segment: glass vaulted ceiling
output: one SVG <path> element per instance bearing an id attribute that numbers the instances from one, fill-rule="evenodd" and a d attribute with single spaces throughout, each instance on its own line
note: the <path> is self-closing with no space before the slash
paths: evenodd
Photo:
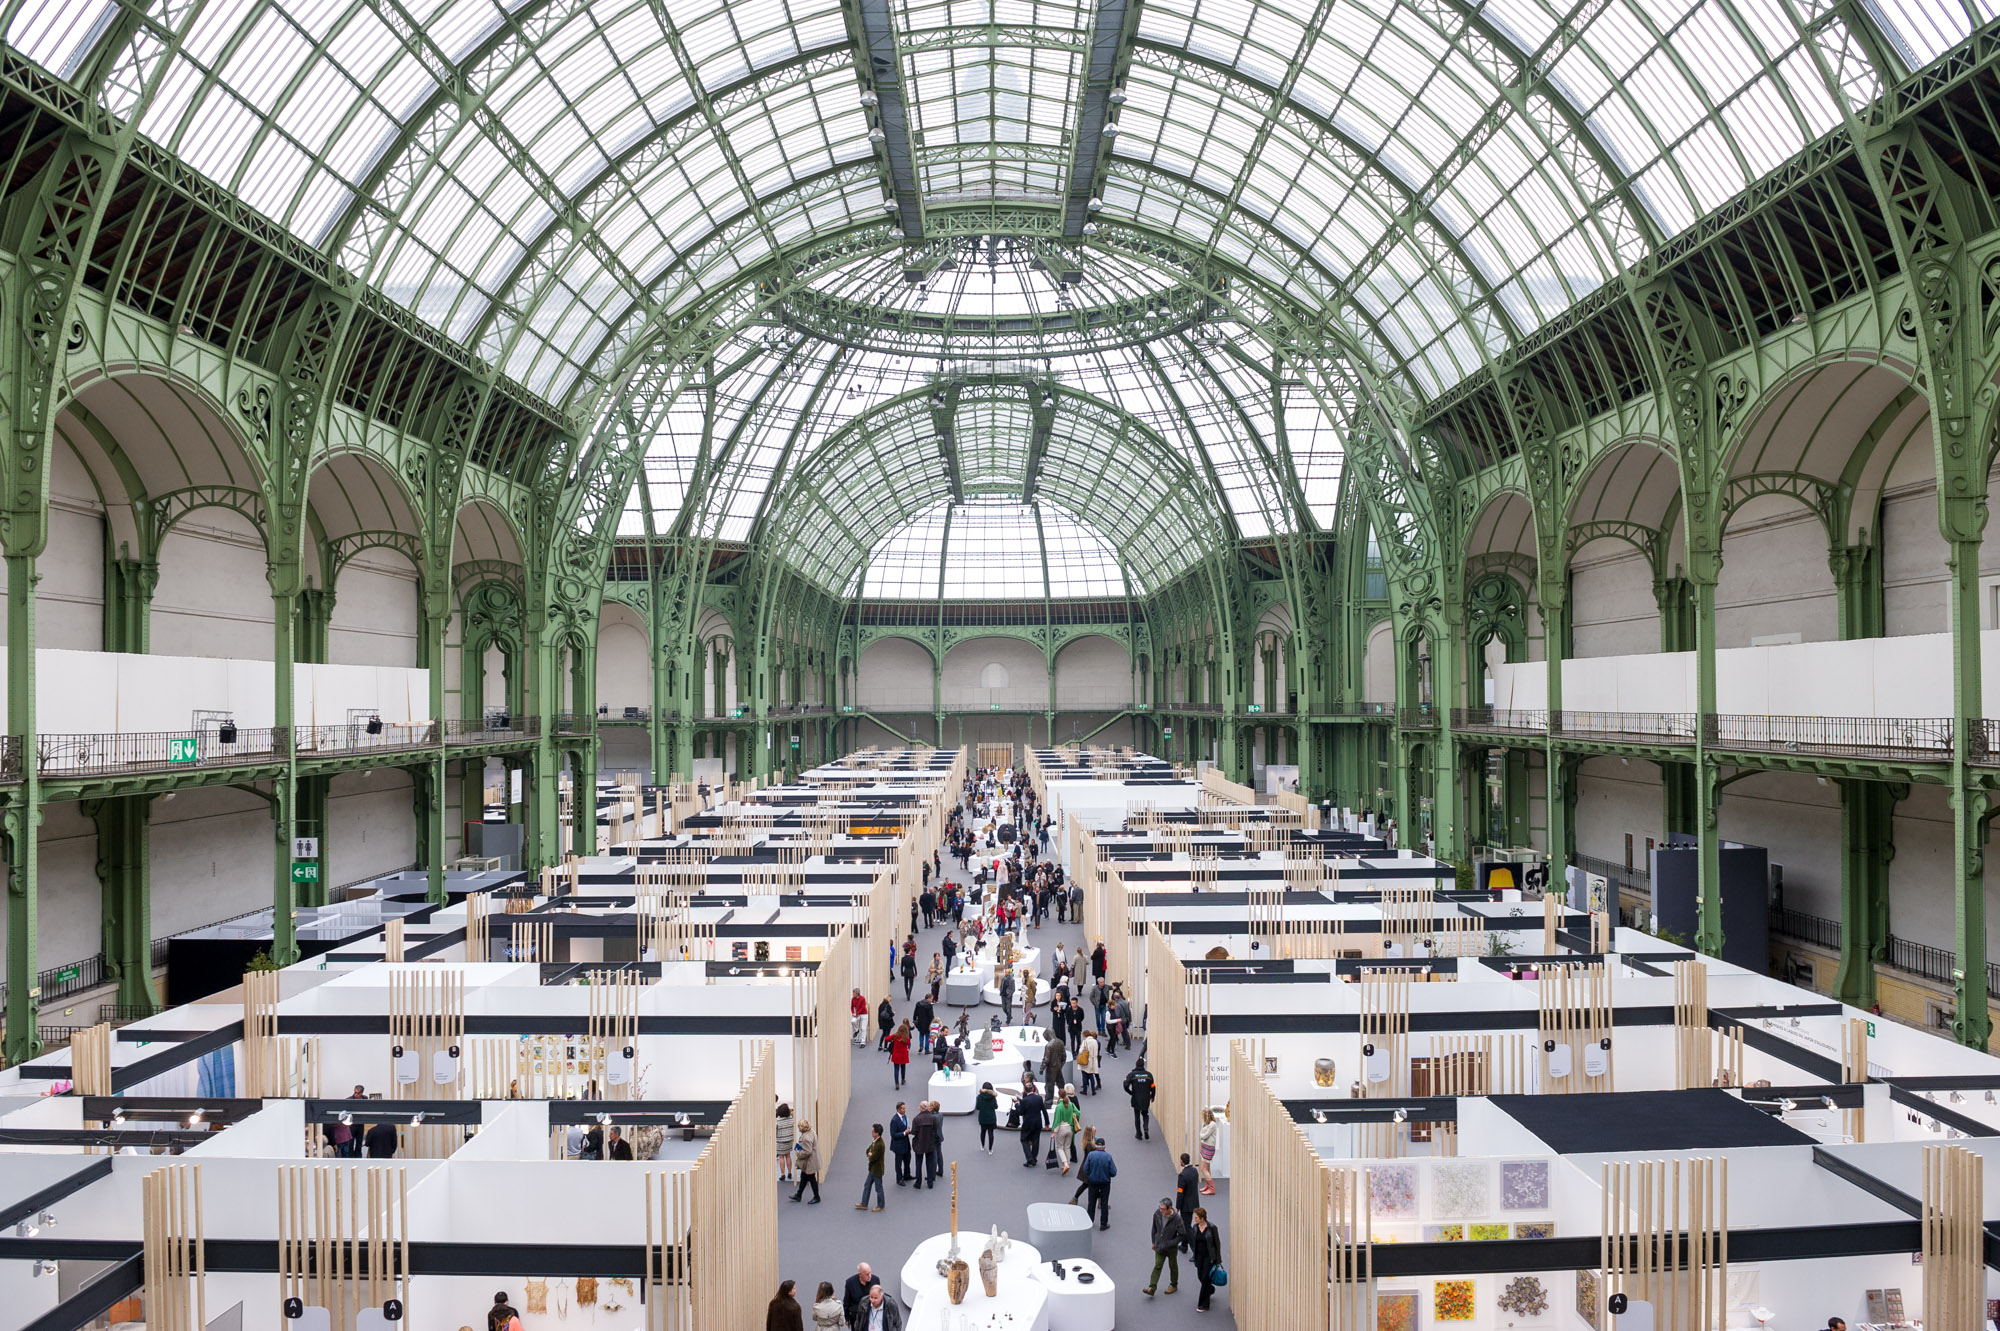
<path id="1" fill-rule="evenodd" d="M 1119 99 L 1099 106 L 1086 72 L 1101 13 L 1097 0 L 849 0 L 150 0 L 155 21 L 189 23 L 150 105 L 136 106 L 127 79 L 89 90 L 167 149 L 573 418 L 616 407 L 629 362 L 696 307 L 725 312 L 742 284 L 844 245 L 857 259 L 793 302 L 785 331 L 750 328 L 657 423 L 628 529 L 671 522 L 704 439 L 731 459 L 692 519 L 734 540 L 751 534 L 782 479 L 859 413 L 967 357 L 1035 358 L 1066 389 L 1113 402 L 1193 470 L 1236 535 L 1323 519 L 1345 406 L 1358 389 L 1327 364 L 1290 366 L 1231 325 L 1189 320 L 1185 279 L 1116 258 L 1176 246 L 1317 312 L 1345 334 L 1352 375 L 1393 380 L 1422 399 L 1448 388 L 1826 132 L 1893 80 L 1926 65 L 1997 13 L 1994 0 L 1323 0 L 1147 0 L 1138 10 Z M 1062 297 L 1022 279 L 1027 329 L 934 328 L 917 317 L 941 308 L 990 316 L 971 273 L 912 292 L 870 254 L 899 253 L 885 191 L 942 221 L 970 207 L 1024 222 L 998 230 L 1054 236 L 1081 170 L 1104 234 L 1083 240 L 1079 310 L 1150 292 L 1166 308 L 1155 340 L 1062 318 Z M 118 0 L 3 0 L 0 28 L 10 46 L 64 77 L 119 67 L 99 43 L 137 40 Z M 891 140 L 859 93 L 870 44 L 890 54 L 908 131 Z M 1116 130 L 1100 169 L 1088 143 L 1099 112 Z M 838 303 L 874 300 L 877 330 Z M 881 532 L 851 533 L 865 554 Z"/>

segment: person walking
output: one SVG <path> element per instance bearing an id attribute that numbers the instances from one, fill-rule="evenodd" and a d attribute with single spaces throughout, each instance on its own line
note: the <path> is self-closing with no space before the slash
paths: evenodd
<path id="1" fill-rule="evenodd" d="M 930 1052 L 932 1040 L 931 1028 L 935 1018 L 935 1006 L 931 997 L 927 995 L 924 999 L 917 1000 L 910 1019 L 918 1043 L 917 1050 L 920 1055 Z"/>
<path id="2" fill-rule="evenodd" d="M 955 930 L 948 927 L 940 944 L 946 971 L 950 970 L 954 963 L 958 947 Z"/>
<path id="3" fill-rule="evenodd" d="M 803 1312 L 795 1296 L 796 1282 L 787 1278 L 780 1285 L 767 1310 L 766 1331 L 804 1331 Z"/>
<path id="4" fill-rule="evenodd" d="M 934 1102 L 920 1102 L 918 1113 L 912 1121 L 911 1140 L 915 1155 L 912 1172 L 912 1181 L 918 1188 L 933 1188 L 939 1174 L 943 1173 L 942 1154 L 942 1115 L 936 1110 Z"/>
<path id="5" fill-rule="evenodd" d="M 798 1183 L 791 1200 L 799 1203 L 806 1188 L 810 1186 L 813 1193 L 812 1204 L 819 1204 L 821 1199 L 819 1181 L 821 1162 L 818 1139 L 809 1122 L 800 1118 L 794 1145 Z"/>
<path id="6" fill-rule="evenodd" d="M 1144 1293 L 1149 1297 L 1154 1296 L 1162 1266 L 1168 1268 L 1169 1284 L 1165 1292 L 1170 1295 L 1177 1292 L 1179 1273 L 1178 1255 L 1184 1240 L 1185 1231 L 1179 1214 L 1170 1198 L 1162 1198 L 1151 1220 L 1151 1245 L 1154 1256 L 1153 1266 Z"/>
<path id="7" fill-rule="evenodd" d="M 1129 1000 L 1124 991 L 1122 985 L 1114 985 L 1112 1003 L 1115 1019 L 1112 1031 L 1128 1051 L 1133 1047 L 1132 1030 L 1134 1025 L 1133 1014 Z"/>
<path id="8" fill-rule="evenodd" d="M 845 1331 L 847 1320 L 834 1286 L 830 1281 L 821 1281 L 811 1310 L 813 1331 Z"/>
<path id="9" fill-rule="evenodd" d="M 1068 1058 L 1066 1045 L 1060 1034 L 1052 1027 L 1047 1033 L 1042 1061 L 1042 1082 L 1052 1088 L 1065 1084 L 1065 1068 Z"/>
<path id="10" fill-rule="evenodd" d="M 918 973 L 918 967 L 914 951 L 906 948 L 902 955 L 900 966 L 905 992 L 906 1002 L 912 998 Z"/>
<path id="11" fill-rule="evenodd" d="M 1010 965 L 1002 975 L 998 987 L 1004 1017 L 1007 1025 L 1013 1025 L 1012 1014 L 1016 983 L 1014 970 Z"/>
<path id="12" fill-rule="evenodd" d="M 1209 1222 L 1205 1207 L 1197 1207 L 1194 1213 L 1194 1231 L 1190 1237 L 1190 1260 L 1200 1283 L 1197 1310 L 1206 1312 L 1210 1310 L 1212 1297 L 1216 1287 L 1214 1276 L 1222 1261 L 1222 1241 L 1219 1229 Z"/>
<path id="13" fill-rule="evenodd" d="M 975 1113 L 979 1128 L 979 1144 L 989 1156 L 993 1153 L 997 1126 L 998 1100 L 991 1081 L 983 1082 L 975 1100 Z"/>
<path id="14" fill-rule="evenodd" d="M 1150 1139 L 1150 1107 L 1155 1097 L 1157 1088 L 1154 1077 L 1145 1067 L 1145 1059 L 1141 1057 L 1135 1061 L 1135 1066 L 1122 1083 L 1123 1088 L 1128 1094 L 1134 1117 L 1135 1138 Z"/>
<path id="15" fill-rule="evenodd" d="M 776 1151 L 778 1162 L 778 1176 L 780 1181 L 793 1181 L 793 1149 L 797 1134 L 797 1123 L 789 1104 L 780 1103 L 776 1111 L 775 1134 Z"/>
<path id="16" fill-rule="evenodd" d="M 1175 1205 L 1182 1221 L 1183 1233 L 1181 1245 L 1184 1251 L 1188 1241 L 1187 1236 L 1191 1230 L 1193 1212 L 1199 1204 L 1198 1197 L 1200 1186 L 1199 1176 L 1188 1155 L 1183 1152 L 1179 1159 L 1181 1167 L 1176 1180 Z"/>
<path id="17" fill-rule="evenodd" d="M 1074 1162 L 1073 1143 L 1080 1117 L 1074 1097 L 1075 1087 L 1065 1086 L 1058 1097 L 1052 1116 L 1052 1138 L 1053 1150 L 1062 1175 L 1067 1176 Z"/>
<path id="18" fill-rule="evenodd" d="M 864 1040 L 868 1010 L 868 1006 L 860 988 L 855 987 L 850 1002 L 852 1037 L 853 1043 L 858 1046 L 862 1044 Z"/>
<path id="19" fill-rule="evenodd" d="M 877 1009 L 876 1017 L 879 1030 L 878 1051 L 886 1051 L 895 1025 L 895 1018 L 890 995 L 884 997 Z"/>
<path id="20" fill-rule="evenodd" d="M 872 1209 L 878 1213 L 885 1208 L 885 1193 L 883 1184 L 886 1154 L 883 1125 L 875 1122 L 871 1127 L 872 1137 L 866 1151 L 867 1166 L 861 1200 L 855 1204 L 855 1209 L 870 1210 L 868 1203 L 871 1191 L 876 1200 Z"/>
<path id="21" fill-rule="evenodd" d="M 910 1135 L 910 1119 L 904 1101 L 898 1101 L 889 1123 L 889 1136 L 890 1150 L 895 1159 L 895 1180 L 898 1187 L 902 1187 L 911 1181 L 913 1174 L 911 1163 L 912 1142 Z"/>
<path id="22" fill-rule="evenodd" d="M 1039 1162 L 1041 1134 L 1047 1122 L 1046 1105 L 1040 1093 L 1030 1083 L 1018 1103 L 1020 1118 L 1019 1132 L 1024 1155 L 1024 1167 L 1031 1167 Z"/>
<path id="23" fill-rule="evenodd" d="M 1203 1109 L 1202 1121 L 1197 1133 L 1197 1148 L 1200 1160 L 1200 1192 L 1205 1195 L 1214 1195 L 1216 1191 L 1213 1178 L 1213 1162 L 1219 1140 L 1220 1127 L 1213 1108 Z"/>
<path id="24" fill-rule="evenodd" d="M 510 1326 L 517 1331 L 521 1325 L 518 1311 L 511 1304 L 509 1296 L 505 1291 L 495 1293 L 493 1302 L 487 1314 L 488 1331 L 509 1331 Z"/>
<path id="25" fill-rule="evenodd" d="M 1099 1062 L 1101 1055 L 1100 1040 L 1095 1032 L 1085 1032 L 1079 1047 L 1077 1062 L 1082 1082 L 1082 1094 L 1096 1094 L 1101 1088 L 1101 1077 L 1099 1073 Z"/>
<path id="26" fill-rule="evenodd" d="M 894 1084 L 899 1089 L 906 1083 L 912 1040 L 909 1024 L 906 1020 L 891 1036 L 889 1042 L 890 1061 L 892 1065 Z"/>
<path id="27" fill-rule="evenodd" d="M 1110 1187 L 1117 1174 L 1116 1162 L 1101 1141 L 1095 1141 L 1080 1170 L 1083 1180 L 1089 1185 L 1086 1206 L 1086 1215 L 1097 1220 L 1100 1230 L 1108 1230 Z"/>

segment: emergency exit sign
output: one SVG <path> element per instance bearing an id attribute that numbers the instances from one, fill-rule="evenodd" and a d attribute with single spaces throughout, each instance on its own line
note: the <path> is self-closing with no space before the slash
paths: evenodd
<path id="1" fill-rule="evenodd" d="M 174 763 L 192 763 L 198 760 L 198 744 L 196 736 L 170 737 L 170 761 Z"/>
<path id="2" fill-rule="evenodd" d="M 319 866 L 318 862 L 298 861 L 291 864 L 291 881 L 295 884 L 313 884 L 319 881 Z"/>

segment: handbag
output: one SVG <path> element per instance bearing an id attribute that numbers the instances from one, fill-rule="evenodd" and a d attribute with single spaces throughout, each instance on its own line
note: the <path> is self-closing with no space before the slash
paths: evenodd
<path id="1" fill-rule="evenodd" d="M 1219 1287 L 1226 1286 L 1228 1282 L 1228 1274 L 1226 1268 L 1219 1263 L 1210 1270 L 1210 1283 L 1214 1286 Z"/>

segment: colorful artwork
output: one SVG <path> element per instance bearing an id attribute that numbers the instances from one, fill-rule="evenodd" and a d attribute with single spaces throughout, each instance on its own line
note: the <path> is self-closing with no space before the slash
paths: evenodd
<path id="1" fill-rule="evenodd" d="M 1485 1215 L 1490 1209 L 1489 1168 L 1484 1162 L 1452 1162 L 1438 1164 L 1433 1171 L 1433 1213 L 1440 1218 L 1467 1218 Z"/>
<path id="2" fill-rule="evenodd" d="M 1470 1238 L 1474 1241 L 1483 1241 L 1504 1240 L 1510 1238 L 1510 1226 L 1504 1222 L 1476 1223 L 1470 1226 Z"/>
<path id="3" fill-rule="evenodd" d="M 1513 1226 L 1513 1237 L 1517 1239 L 1544 1239 L 1556 1237 L 1556 1223 L 1552 1221 L 1516 1221 Z"/>
<path id="4" fill-rule="evenodd" d="M 1549 1305 L 1548 1291 L 1539 1276 L 1523 1274 L 1512 1278 L 1505 1283 L 1495 1303 L 1501 1310 L 1522 1319 L 1538 1318 L 1547 1312 Z"/>
<path id="5" fill-rule="evenodd" d="M 1549 1163 L 1545 1160 L 1505 1162 L 1501 1164 L 1501 1208 L 1507 1210 L 1531 1210 L 1546 1209 L 1549 1205 Z"/>
<path id="6" fill-rule="evenodd" d="M 1377 1331 L 1419 1331 L 1419 1294 L 1415 1291 L 1384 1292 L 1377 1294 Z"/>
<path id="7" fill-rule="evenodd" d="M 1414 1216 L 1417 1212 L 1417 1171 L 1413 1165 L 1373 1165 L 1368 1169 L 1370 1197 L 1373 1214 L 1377 1217 Z"/>
<path id="8" fill-rule="evenodd" d="M 1598 1308 L 1599 1284 L 1598 1272 L 1592 1270 L 1578 1271 L 1576 1278 L 1575 1309 L 1579 1317 L 1592 1327 L 1599 1326 Z"/>
<path id="9" fill-rule="evenodd" d="M 1465 1225 L 1456 1223 L 1448 1224 L 1428 1224 L 1423 1227 L 1424 1242 L 1460 1242 L 1465 1240 Z"/>
<path id="10" fill-rule="evenodd" d="M 1433 1316 L 1438 1322 L 1461 1322 L 1474 1320 L 1476 1312 L 1475 1297 L 1475 1282 L 1469 1278 L 1435 1281 L 1433 1292 Z"/>

